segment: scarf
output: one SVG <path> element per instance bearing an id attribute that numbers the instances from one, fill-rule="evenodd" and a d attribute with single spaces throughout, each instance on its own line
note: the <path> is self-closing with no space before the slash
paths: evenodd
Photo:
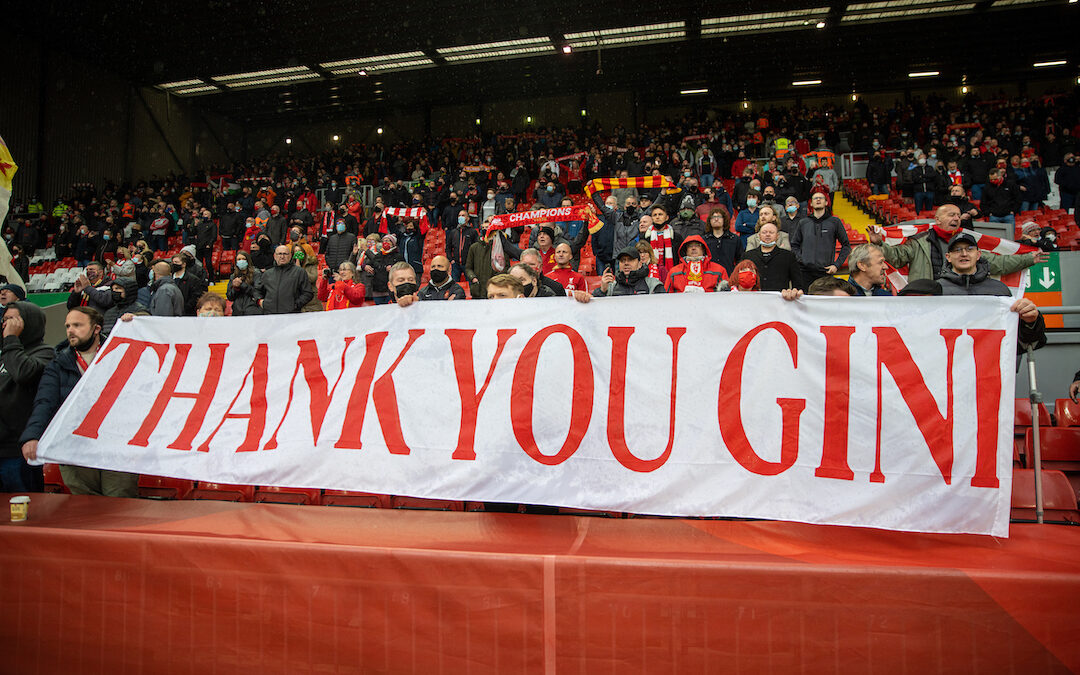
<path id="1" fill-rule="evenodd" d="M 496 215 L 491 220 L 487 232 L 506 229 L 519 226 L 529 226 L 549 222 L 562 222 L 576 220 L 585 220 L 590 217 L 590 212 L 587 206 L 571 206 Z"/>
<path id="2" fill-rule="evenodd" d="M 672 252 L 672 246 L 673 230 L 670 225 L 665 225 L 664 230 L 657 230 L 655 227 L 650 229 L 648 233 L 649 242 L 657 256 L 659 266 L 665 270 L 671 267 L 674 260 Z"/>
<path id="3" fill-rule="evenodd" d="M 594 179 L 585 185 L 584 189 L 586 197 L 594 204 L 593 195 L 598 191 L 605 191 L 617 188 L 642 188 L 646 189 L 657 188 L 664 188 L 673 189 L 677 187 L 665 176 L 644 176 L 642 177 L 618 178 L 600 178 Z M 604 224 L 594 215 L 590 218 L 589 227 L 589 232 L 595 234 Z"/>
<path id="4" fill-rule="evenodd" d="M 388 233 L 387 215 L 402 217 L 419 218 L 419 231 L 421 235 L 425 235 L 430 228 L 427 209 L 423 207 L 386 207 L 382 210 L 379 222 L 379 231 L 382 235 Z"/>

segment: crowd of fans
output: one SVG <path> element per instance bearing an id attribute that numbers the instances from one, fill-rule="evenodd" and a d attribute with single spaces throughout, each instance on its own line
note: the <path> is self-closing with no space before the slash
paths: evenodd
<path id="1" fill-rule="evenodd" d="M 858 102 L 849 107 L 701 114 L 636 129 L 581 128 L 365 145 L 304 157 L 293 154 L 209 169 L 199 177 L 169 176 L 128 185 L 82 186 L 47 210 L 33 198 L 3 226 L 14 269 L 27 280 L 30 255 L 48 246 L 85 269 L 68 296 L 67 343 L 57 351 L 43 345 L 44 317 L 16 284 L 0 287 L 4 323 L 1 376 L 0 478 L 5 490 L 40 489 L 41 472 L 26 465 L 45 426 L 115 323 L 139 316 L 207 316 L 278 314 L 396 303 L 403 308 L 422 301 L 569 296 L 582 304 L 598 297 L 672 292 L 779 291 L 791 301 L 806 292 L 826 295 L 889 296 L 885 263 L 908 268 L 907 294 L 1008 295 L 1008 288 L 989 276 L 1022 269 L 1044 259 L 1044 253 L 1002 256 L 982 252 L 962 229 L 974 219 L 1010 221 L 1018 211 L 1039 208 L 1055 187 L 1063 208 L 1071 208 L 1080 189 L 1078 105 L 1076 95 L 1027 100 L 951 103 L 937 96 L 880 110 Z M 900 192 L 934 217 L 934 226 L 924 235 L 892 247 L 870 232 L 869 243 L 851 248 L 844 225 L 830 211 L 839 184 L 835 158 L 847 151 L 868 153 L 867 181 L 875 192 Z M 666 176 L 672 187 L 624 185 L 592 196 L 596 221 L 576 220 L 505 229 L 490 227 L 499 214 L 585 203 L 584 187 L 592 178 Z M 73 467 L 68 485 L 93 493 L 131 495 L 131 479 Z M 1024 343 L 1044 342 L 1042 318 L 1032 302 L 1016 302 Z M 226 300 L 207 290 L 227 271 Z M 425 241 L 434 232 L 442 243 L 433 256 Z"/>

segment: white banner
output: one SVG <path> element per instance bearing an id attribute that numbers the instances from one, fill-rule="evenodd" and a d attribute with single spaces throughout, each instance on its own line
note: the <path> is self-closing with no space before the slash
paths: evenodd
<path id="1" fill-rule="evenodd" d="M 790 303 L 769 292 L 603 298 L 585 305 L 560 298 L 384 306 L 282 316 L 211 319 L 142 317 L 120 324 L 40 440 L 39 457 L 48 461 L 217 482 L 343 489 L 444 499 L 527 503 L 664 515 L 752 517 L 930 532 L 1007 534 L 1010 505 L 1014 374 L 1017 316 L 1007 310 L 1012 299 L 994 297 L 853 299 L 809 297 Z"/>

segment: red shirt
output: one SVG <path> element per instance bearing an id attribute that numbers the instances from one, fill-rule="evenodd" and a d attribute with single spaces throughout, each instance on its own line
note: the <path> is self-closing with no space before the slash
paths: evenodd
<path id="1" fill-rule="evenodd" d="M 556 263 L 554 257 L 556 248 L 552 247 L 547 252 L 539 251 L 541 258 L 543 274 L 550 276 L 550 272 L 554 269 Z"/>
<path id="2" fill-rule="evenodd" d="M 562 285 L 568 294 L 573 291 L 577 290 L 588 291 L 588 285 L 586 280 L 583 275 L 570 268 L 555 268 L 549 273 L 545 271 L 545 275 Z"/>

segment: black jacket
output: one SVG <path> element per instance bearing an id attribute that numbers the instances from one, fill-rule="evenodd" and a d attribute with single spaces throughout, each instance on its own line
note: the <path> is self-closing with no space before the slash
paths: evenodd
<path id="1" fill-rule="evenodd" d="M 643 266 L 636 270 L 624 275 L 619 269 L 615 273 L 615 282 L 611 285 L 606 293 L 600 288 L 593 291 L 595 297 L 666 293 L 665 288 L 660 280 L 648 276 L 648 268 Z"/>
<path id="2" fill-rule="evenodd" d="M 234 286 L 233 280 L 237 278 L 245 279 L 243 277 L 239 277 L 235 271 L 230 278 L 226 290 L 226 298 L 232 302 L 232 316 L 241 316 L 260 315 L 264 313 L 258 305 L 259 296 L 256 290 L 261 273 L 258 269 L 252 271 L 253 275 L 251 284 L 245 280 L 238 286 Z"/>
<path id="3" fill-rule="evenodd" d="M 44 368 L 33 403 L 33 408 L 19 441 L 20 445 L 31 440 L 39 440 L 44 433 L 49 423 L 78 382 L 81 377 L 73 348 L 66 346 L 56 352 L 56 357 Z"/>
<path id="4" fill-rule="evenodd" d="M 999 186 L 988 182 L 983 191 L 980 209 L 986 216 L 1006 216 L 1017 210 L 1020 204 L 1020 194 L 1016 183 L 1006 178 Z"/>
<path id="5" fill-rule="evenodd" d="M 759 246 L 745 253 L 743 259 L 752 261 L 756 265 L 760 282 L 760 288 L 764 291 L 779 291 L 788 288 L 789 284 L 794 288 L 804 288 L 803 278 L 801 268 L 794 254 L 788 250 L 776 247 L 770 255 L 766 256 Z"/>
<path id="6" fill-rule="evenodd" d="M 256 281 L 256 292 L 263 301 L 262 309 L 265 314 L 281 314 L 299 312 L 314 296 L 314 292 L 305 269 L 291 263 L 283 265 L 276 265 L 264 271 Z"/>
<path id="7" fill-rule="evenodd" d="M 5 336 L 0 354 L 0 458 L 21 457 L 21 436 L 33 409 L 34 398 L 44 371 L 55 356 L 53 348 L 43 343 L 46 322 L 44 312 L 32 303 L 23 301 L 14 303 L 24 321 L 24 328 L 20 336 Z"/>
<path id="8" fill-rule="evenodd" d="M 710 231 L 705 234 L 703 238 L 708 247 L 711 260 L 725 268 L 726 273 L 730 275 L 734 266 L 743 257 L 744 249 L 741 237 L 729 231 L 723 232 L 721 236 L 717 237 Z"/>
<path id="9" fill-rule="evenodd" d="M 452 262 L 456 263 L 464 269 L 469 248 L 480 239 L 477 228 L 467 225 L 457 227 L 447 230 L 445 241 L 445 249 L 446 257 Z"/>
<path id="10" fill-rule="evenodd" d="M 121 285 L 124 289 L 125 295 L 120 304 L 115 304 L 105 312 L 101 339 L 104 340 L 123 314 L 128 313 L 143 315 L 149 315 L 149 309 L 137 300 L 139 288 L 138 284 L 133 278 L 119 277 L 113 281 L 113 285 Z"/>
<path id="11" fill-rule="evenodd" d="M 337 271 L 339 265 L 343 262 L 349 260 L 357 241 L 356 236 L 346 231 L 340 234 L 335 232 L 328 237 L 326 245 L 325 256 L 326 264 L 332 272 Z"/>
<path id="12" fill-rule="evenodd" d="M 465 299 L 466 295 L 465 292 L 459 284 L 454 281 L 448 279 L 444 285 L 440 287 L 436 286 L 430 281 L 421 289 L 418 296 L 420 301 L 429 301 L 446 300 L 452 297 L 459 300 Z"/>

